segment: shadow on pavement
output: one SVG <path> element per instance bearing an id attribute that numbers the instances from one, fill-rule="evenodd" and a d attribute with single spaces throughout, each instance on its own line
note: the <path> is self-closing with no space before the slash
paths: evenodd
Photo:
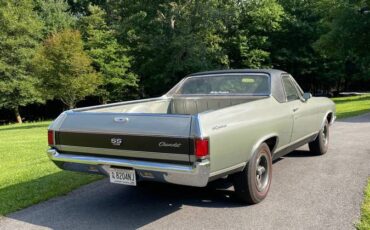
<path id="1" fill-rule="evenodd" d="M 317 155 L 311 153 L 310 151 L 306 150 L 296 150 L 284 156 L 283 158 L 289 158 L 306 157 L 317 157 Z"/>
<path id="2" fill-rule="evenodd" d="M 185 205 L 206 208 L 230 208 L 241 207 L 242 205 L 232 198 L 232 192 L 224 190 L 215 190 L 215 184 L 205 188 L 197 188 L 156 183 L 146 183 L 138 187 L 123 186 L 110 184 L 107 180 L 102 180 L 79 189 L 64 197 L 53 199 L 35 206 L 10 214 L 8 218 L 34 225 L 46 227 L 53 229 L 108 229 L 136 229 L 158 220 L 179 210 Z"/>

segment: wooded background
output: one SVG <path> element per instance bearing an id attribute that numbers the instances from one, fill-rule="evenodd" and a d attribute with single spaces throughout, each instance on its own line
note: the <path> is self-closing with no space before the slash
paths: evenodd
<path id="1" fill-rule="evenodd" d="M 237 68 L 275 68 L 284 70 L 292 74 L 304 89 L 318 95 L 334 95 L 342 91 L 370 91 L 370 19 L 369 0 L 186 0 L 179 1 L 159 0 L 68 0 L 10 0 L 0 2 L 0 123 L 28 121 L 54 118 L 62 111 L 69 108 L 162 95 L 188 73 L 206 70 Z"/>

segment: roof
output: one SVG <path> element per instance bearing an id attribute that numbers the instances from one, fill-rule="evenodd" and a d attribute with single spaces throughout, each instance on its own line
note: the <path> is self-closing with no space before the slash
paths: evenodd
<path id="1" fill-rule="evenodd" d="M 194 73 L 187 76 L 191 76 L 209 75 L 214 74 L 220 74 L 237 73 L 264 73 L 268 74 L 273 77 L 278 76 L 279 76 L 284 73 L 286 73 L 286 72 L 281 70 L 275 69 L 229 69 L 225 70 L 221 70 L 209 71 Z"/>

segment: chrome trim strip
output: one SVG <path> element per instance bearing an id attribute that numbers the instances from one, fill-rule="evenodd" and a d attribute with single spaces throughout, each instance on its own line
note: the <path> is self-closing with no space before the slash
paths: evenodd
<path id="1" fill-rule="evenodd" d="M 210 169 L 210 164 L 209 160 L 205 160 L 201 162 L 195 162 L 192 166 L 166 163 L 161 163 L 151 162 L 136 160 L 120 159 L 105 157 L 99 157 L 87 156 L 72 154 L 66 154 L 60 153 L 55 149 L 49 149 L 47 152 L 48 156 L 52 161 L 64 163 L 69 163 L 89 165 L 96 165 L 100 167 L 107 172 L 110 166 L 114 166 L 129 167 L 135 169 L 139 173 L 142 171 L 150 171 L 159 172 L 162 176 L 164 181 L 170 183 L 193 186 L 199 187 L 203 187 L 207 185 L 209 179 Z M 62 168 L 64 166 L 59 166 Z"/>
<path id="2" fill-rule="evenodd" d="M 278 152 L 281 151 L 281 150 L 293 145 L 301 141 L 310 137 L 311 136 L 316 135 L 319 133 L 317 132 L 314 132 L 310 133 L 310 134 L 303 137 L 297 140 L 286 145 L 282 146 L 274 151 L 274 152 Z"/>
<path id="3" fill-rule="evenodd" d="M 246 166 L 246 162 L 244 162 L 239 164 L 226 168 L 210 173 L 210 177 L 217 176 L 217 175 L 232 171 L 239 168 L 244 168 Z"/>
<path id="4" fill-rule="evenodd" d="M 221 95 L 200 94 L 187 94 L 191 96 L 183 96 L 181 95 L 175 96 L 171 99 L 191 100 L 206 99 L 206 100 L 210 99 L 225 100 L 229 100 L 240 99 L 240 100 L 244 99 L 248 99 L 252 100 L 257 99 L 262 99 L 267 98 L 270 96 L 268 95 L 263 95 L 259 96 L 251 95 L 239 94 Z"/>
<path id="5" fill-rule="evenodd" d="M 56 148 L 61 151 L 69 152 L 84 153 L 96 154 L 116 156 L 124 157 L 153 159 L 168 160 L 180 161 L 189 162 L 189 155 L 183 154 L 164 153 L 154 152 L 150 152 L 130 150 L 124 150 L 112 149 L 102 148 L 84 147 L 80 146 L 60 145 L 56 145 Z"/>
<path id="6" fill-rule="evenodd" d="M 157 137 L 162 137 L 179 138 L 192 138 L 188 136 L 172 135 L 164 135 L 148 133 L 141 133 L 123 132 L 105 131 L 90 131 L 82 130 L 64 129 L 60 129 L 55 131 L 60 132 L 69 132 L 73 133 L 90 134 L 103 134 L 122 135 L 127 135 L 138 136 Z"/>
<path id="7" fill-rule="evenodd" d="M 129 112 L 110 112 L 106 111 L 108 112 L 89 112 L 83 113 L 83 114 L 91 116 L 100 115 L 120 116 L 128 116 L 128 117 L 133 116 L 137 116 L 156 117 L 164 117 L 183 118 L 187 118 L 193 115 L 183 114 L 177 114 L 159 113 L 151 113 Z M 73 112 L 67 112 L 68 115 L 76 116 L 81 115 L 81 114 Z"/>
<path id="8" fill-rule="evenodd" d="M 88 110 L 97 109 L 101 109 L 109 107 L 113 107 L 117 106 L 134 104 L 138 103 L 147 102 L 160 101 L 164 101 L 168 99 L 165 97 L 156 97 L 154 98 L 149 98 L 145 99 L 133 100 L 121 102 L 112 103 L 108 104 L 92 106 L 86 107 L 78 108 L 71 110 L 67 111 L 76 112 L 83 112 Z"/>

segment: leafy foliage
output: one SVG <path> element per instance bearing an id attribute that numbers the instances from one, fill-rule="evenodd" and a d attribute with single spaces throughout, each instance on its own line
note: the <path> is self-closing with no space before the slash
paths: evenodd
<path id="1" fill-rule="evenodd" d="M 157 95 L 162 93 L 182 77 L 190 72 L 214 68 L 220 68 L 228 64 L 220 44 L 223 41 L 218 33 L 224 30 L 221 19 L 220 11 L 216 10 L 216 3 L 213 1 L 184 1 L 180 2 L 160 1 L 143 2 L 123 1 L 122 5 L 125 5 L 119 15 L 126 15 L 116 22 L 120 36 L 121 41 L 128 44 L 132 48 L 131 52 L 136 58 L 134 65 L 142 79 L 146 93 L 150 95 Z"/>
<path id="2" fill-rule="evenodd" d="M 370 36 L 369 27 L 370 19 L 369 15 L 359 13 L 358 11 L 362 6 L 370 5 L 370 1 L 354 1 L 338 0 L 336 5 L 330 8 L 323 20 L 326 26 L 326 30 L 316 43 L 315 46 L 322 54 L 337 60 L 342 65 L 339 74 L 338 81 L 343 84 L 344 90 L 347 90 L 351 84 L 357 88 L 366 90 L 364 82 L 370 83 L 370 76 L 369 72 L 370 68 L 370 48 L 369 44 Z M 355 85 L 356 81 L 360 84 L 356 87 Z"/>
<path id="3" fill-rule="evenodd" d="M 132 48 L 131 52 L 135 59 L 135 68 L 141 77 L 146 92 L 150 95 L 157 95 L 164 92 L 182 77 L 188 73 L 205 70 L 235 67 L 261 67 L 269 57 L 267 32 L 278 28 L 279 21 L 283 12 L 281 7 L 274 1 L 207 1 L 203 0 L 191 1 L 153 1 L 149 2 L 125 0 L 119 5 L 114 7 L 118 9 L 113 15 L 113 23 L 119 32 L 119 40 Z"/>
<path id="4" fill-rule="evenodd" d="M 106 12 L 99 7 L 90 5 L 89 8 L 89 15 L 81 18 L 80 25 L 85 41 L 85 49 L 90 57 L 92 58 L 92 63 L 96 70 L 103 75 L 103 83 L 96 95 L 98 95 L 102 98 L 102 102 L 105 103 L 109 101 L 119 101 L 128 97 L 124 94 L 131 89 L 135 89 L 137 86 L 138 79 L 136 74 L 131 71 L 131 66 L 132 58 L 128 54 L 128 49 L 118 43 L 114 35 L 115 35 L 113 30 L 109 28 L 105 21 Z"/>
<path id="5" fill-rule="evenodd" d="M 63 0 L 35 0 L 35 7 L 36 11 L 44 23 L 43 32 L 43 36 L 47 36 L 52 33 L 55 33 L 61 30 L 70 28 L 74 26 L 78 17 L 73 16 L 69 11 L 69 5 Z"/>
<path id="6" fill-rule="evenodd" d="M 62 71 L 63 76 L 74 76 L 70 79 L 87 79 L 84 73 L 92 74 L 92 90 L 82 90 L 84 96 L 79 96 L 69 102 L 70 106 L 74 106 L 76 102 L 87 96 L 99 97 L 101 103 L 125 100 L 139 97 L 147 97 L 161 95 L 187 74 L 204 70 L 238 68 L 278 68 L 291 73 L 306 90 L 318 94 L 327 94 L 344 90 L 369 90 L 370 74 L 369 30 L 370 14 L 360 14 L 359 9 L 370 5 L 370 0 L 320 0 L 316 1 L 296 0 L 162 0 L 155 1 L 123 0 L 118 1 L 96 0 L 20 0 L 0 2 L 0 107 L 16 110 L 33 103 L 40 103 L 52 98 L 67 100 L 64 90 L 48 92 L 49 82 L 57 83 L 55 79 L 62 77 L 46 73 Z M 54 37 L 73 30 L 79 30 L 83 39 L 78 45 L 83 47 L 69 52 L 72 58 L 72 53 L 82 55 L 81 63 L 87 68 L 81 77 L 73 64 L 66 65 L 51 59 L 47 45 Z M 44 48 L 38 48 L 38 59 L 43 55 L 45 63 L 49 63 L 53 68 L 40 61 L 40 67 L 29 68 L 37 45 Z M 81 85 L 81 81 L 76 82 L 76 91 Z M 57 65 L 64 65 L 65 70 L 60 67 L 57 71 Z M 68 86 L 59 84 L 60 89 Z M 63 56 L 62 51 L 53 47 Z"/>
<path id="7" fill-rule="evenodd" d="M 273 33 L 271 39 L 273 44 L 271 54 L 271 61 L 273 66 L 290 72 L 295 77 L 305 90 L 315 91 L 315 86 L 322 88 L 326 78 L 323 74 L 327 74 L 326 66 L 332 65 L 330 60 L 321 55 L 314 49 L 313 44 L 320 38 L 322 29 L 321 21 L 324 10 L 319 6 L 318 1 L 290 0 L 279 0 L 279 2 L 284 8 L 285 16 L 281 24 L 281 30 Z"/>
<path id="8" fill-rule="evenodd" d="M 233 12 L 237 12 L 234 19 L 228 27 L 228 32 L 225 37 L 227 41 L 226 47 L 230 61 L 230 67 L 235 68 L 254 68 L 269 67 L 270 47 L 269 34 L 280 29 L 280 24 L 285 13 L 282 7 L 274 0 L 253 0 L 249 1 L 242 1 L 239 3 L 233 5 Z"/>
<path id="9" fill-rule="evenodd" d="M 53 98 L 61 99 L 70 109 L 74 108 L 77 102 L 94 93 L 94 92 L 101 83 L 101 76 L 95 71 L 91 65 L 91 61 L 83 49 L 83 44 L 80 33 L 74 30 L 65 30 L 51 35 L 37 51 L 33 63 L 35 73 L 40 79 L 42 87 L 46 94 Z"/>
<path id="10" fill-rule="evenodd" d="M 43 102 L 42 98 L 34 84 L 39 80 L 30 75 L 29 65 L 34 53 L 34 50 L 41 38 L 40 34 L 43 24 L 39 17 L 33 10 L 33 5 L 31 0 L 23 1 L 1 1 L 0 4 L 0 107 L 13 110 L 17 116 L 18 122 L 22 122 L 19 112 L 19 107 L 36 102 Z"/>

